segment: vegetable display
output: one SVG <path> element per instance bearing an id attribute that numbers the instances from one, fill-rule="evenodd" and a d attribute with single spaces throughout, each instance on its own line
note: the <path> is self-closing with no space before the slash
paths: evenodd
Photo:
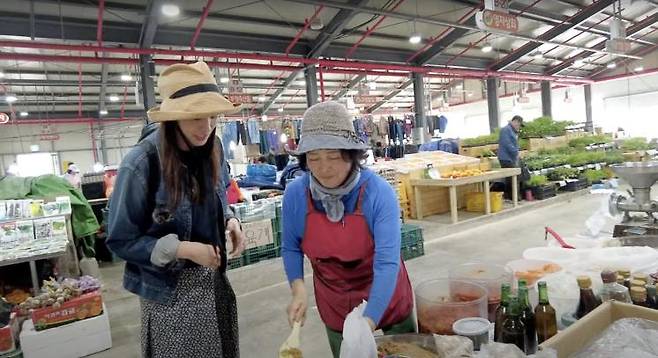
<path id="1" fill-rule="evenodd" d="M 90 276 L 83 276 L 78 279 L 66 278 L 60 283 L 53 278 L 44 281 L 41 294 L 37 296 L 28 298 L 23 302 L 18 305 L 21 315 L 27 314 L 30 310 L 35 309 L 48 307 L 59 308 L 63 303 L 68 301 L 85 293 L 95 291 L 100 289 L 101 285 L 99 280 Z"/>

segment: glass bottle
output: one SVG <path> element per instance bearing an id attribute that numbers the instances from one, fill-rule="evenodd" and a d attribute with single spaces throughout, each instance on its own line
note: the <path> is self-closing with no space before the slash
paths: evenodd
<path id="1" fill-rule="evenodd" d="M 648 307 L 647 302 L 647 292 L 645 288 L 641 287 L 633 287 L 630 292 L 632 300 L 634 305 L 636 305 L 644 307 Z"/>
<path id="2" fill-rule="evenodd" d="M 507 316 L 503 323 L 501 334 L 501 339 L 502 343 L 511 344 L 515 345 L 525 353 L 526 347 L 526 339 L 525 328 L 521 319 L 521 306 L 517 296 L 512 296 L 509 300 L 509 308 Z"/>
<path id="3" fill-rule="evenodd" d="M 502 326 L 504 321 L 507 316 L 509 304 L 509 300 L 511 293 L 511 285 L 508 283 L 503 283 L 501 286 L 501 302 L 497 308 L 495 313 L 494 336 L 494 342 L 501 342 L 501 338 Z"/>
<path id="4" fill-rule="evenodd" d="M 590 277 L 586 276 L 578 276 L 577 281 L 580 288 L 580 298 L 577 310 L 576 311 L 576 318 L 580 319 L 593 310 L 601 303 L 594 294 L 591 287 L 592 283 Z"/>
<path id="5" fill-rule="evenodd" d="M 537 347 L 537 337 L 536 332 L 535 317 L 534 312 L 531 306 L 529 301 L 529 297 L 528 288 L 524 286 L 520 286 L 518 293 L 519 299 L 521 306 L 521 319 L 525 327 L 526 337 L 526 346 L 525 355 L 535 354 Z"/>
<path id="6" fill-rule="evenodd" d="M 614 271 L 606 270 L 601 273 L 601 277 L 603 282 L 603 286 L 599 292 L 599 296 L 601 301 L 605 302 L 611 300 L 615 300 L 621 302 L 628 303 L 632 303 L 629 291 L 626 287 L 619 283 L 616 279 L 618 275 Z"/>
<path id="7" fill-rule="evenodd" d="M 539 302 L 535 309 L 535 323 L 537 335 L 537 343 L 540 344 L 557 334 L 557 323 L 556 312 L 549 302 L 547 285 L 545 281 L 541 281 L 538 283 L 539 297 Z"/>
<path id="8" fill-rule="evenodd" d="M 621 270 L 617 272 L 624 278 L 624 286 L 625 286 L 630 290 L 631 287 L 630 270 Z"/>
<path id="9" fill-rule="evenodd" d="M 658 309 L 658 303 L 657 290 L 655 285 L 653 284 L 648 284 L 647 286 L 646 284 L 647 296 L 647 303 L 649 307 L 649 308 Z"/>
<path id="10" fill-rule="evenodd" d="M 615 273 L 616 275 L 616 282 L 620 285 L 624 286 L 625 288 L 624 283 L 624 278 L 621 274 L 617 273 Z"/>

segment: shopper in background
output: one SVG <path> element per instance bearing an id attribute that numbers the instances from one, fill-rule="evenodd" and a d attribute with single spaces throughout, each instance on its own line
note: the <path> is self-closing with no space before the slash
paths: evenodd
<path id="1" fill-rule="evenodd" d="M 523 118 L 516 114 L 510 121 L 508 125 L 500 130 L 499 146 L 497 155 L 502 168 L 515 168 L 519 167 L 519 133 L 520 129 L 523 125 Z M 505 197 L 508 199 L 512 199 L 512 191 L 511 178 L 506 179 Z"/>
<path id="2" fill-rule="evenodd" d="M 149 118 L 162 124 L 133 148 L 121 163 L 110 204 L 107 246 L 118 256 L 126 261 L 123 287 L 140 296 L 142 329 L 141 334 L 142 356 L 147 357 L 239 357 L 237 312 L 235 295 L 225 275 L 227 258 L 225 230 L 230 232 L 234 250 L 229 254 L 238 256 L 244 248 L 244 237 L 238 220 L 233 217 L 225 196 L 228 173 L 219 140 L 215 135 L 216 115 L 234 111 L 235 106 L 220 94 L 214 78 L 205 62 L 191 64 L 177 64 L 167 67 L 160 75 L 158 82 L 159 93 L 163 96 L 162 105 L 148 111 Z"/>
<path id="3" fill-rule="evenodd" d="M 79 168 L 72 161 L 68 166 L 66 173 L 65 172 L 64 177 L 74 188 L 79 189 L 81 188 L 81 177 Z"/>
<path id="4" fill-rule="evenodd" d="M 312 264 L 316 304 L 326 328 L 333 356 L 338 357 L 342 340 L 343 323 L 347 315 L 365 299 L 368 303 L 364 315 L 372 330 L 382 327 L 385 333 L 401 333 L 414 332 L 415 327 L 412 312 L 413 301 L 411 287 L 405 266 L 400 257 L 400 231 L 399 204 L 393 188 L 383 179 L 361 165 L 367 146 L 355 134 L 351 116 L 343 105 L 331 101 L 313 105 L 304 114 L 301 136 L 297 153 L 301 167 L 310 171 L 287 185 L 283 201 L 283 235 L 282 254 L 286 273 L 292 289 L 292 299 L 287 311 L 290 325 L 297 321 L 304 322 L 308 305 L 308 296 L 304 280 L 303 263 L 304 253 Z"/>

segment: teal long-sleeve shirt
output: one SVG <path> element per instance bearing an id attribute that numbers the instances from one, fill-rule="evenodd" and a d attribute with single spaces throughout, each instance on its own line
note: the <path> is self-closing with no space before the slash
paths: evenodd
<path id="1" fill-rule="evenodd" d="M 342 198 L 347 213 L 351 213 L 355 210 L 360 187 L 367 182 L 362 204 L 362 210 L 374 241 L 373 283 L 369 294 L 368 301 L 364 315 L 378 324 L 390 302 L 395 288 L 400 267 L 400 213 L 398 200 L 395 191 L 386 181 L 368 169 L 363 169 L 358 185 L 349 193 Z M 282 213 L 283 219 L 282 255 L 286 274 L 290 283 L 297 279 L 303 279 L 304 273 L 301 244 L 305 230 L 307 209 L 307 194 L 309 186 L 309 173 L 288 184 L 284 196 Z M 314 206 L 318 211 L 324 212 L 321 202 L 313 201 Z"/>

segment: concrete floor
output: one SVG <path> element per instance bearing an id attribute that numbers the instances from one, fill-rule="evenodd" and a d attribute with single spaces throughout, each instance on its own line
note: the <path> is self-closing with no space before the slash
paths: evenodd
<path id="1" fill-rule="evenodd" d="M 544 226 L 550 226 L 565 236 L 573 235 L 582 231 L 584 220 L 599 207 L 604 197 L 586 194 L 562 198 L 551 205 L 524 205 L 524 209 L 496 217 L 483 223 L 465 222 L 459 226 L 459 232 L 446 235 L 445 226 L 438 217 L 430 217 L 421 222 L 414 222 L 424 226 L 425 255 L 406 262 L 413 287 L 427 279 L 446 277 L 449 269 L 455 265 L 476 261 L 481 261 L 502 264 L 521 257 L 523 251 L 527 248 L 544 245 Z M 279 347 L 290 332 L 285 312 L 291 296 L 283 272 L 281 259 L 277 259 L 228 272 L 238 298 L 241 357 L 275 357 Z M 107 304 L 112 328 L 113 348 L 93 357 L 139 357 L 139 303 L 137 297 L 121 289 L 122 263 L 102 267 L 104 286 L 104 298 Z M 311 279 L 308 275 L 307 286 L 310 293 L 310 307 L 306 323 L 302 330 L 302 349 L 306 357 L 331 357 L 325 332 L 312 296 Z M 305 272 L 310 273 L 308 266 Z"/>

